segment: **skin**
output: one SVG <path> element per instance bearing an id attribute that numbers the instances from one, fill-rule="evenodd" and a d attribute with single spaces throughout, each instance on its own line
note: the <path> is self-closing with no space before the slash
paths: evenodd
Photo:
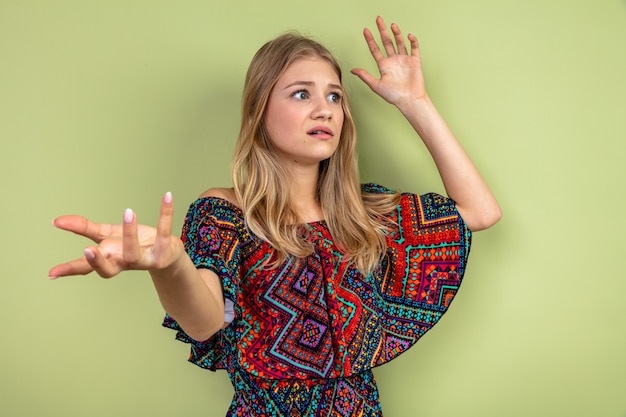
<path id="1" fill-rule="evenodd" d="M 398 25 L 392 23 L 390 34 L 382 18 L 378 17 L 376 21 L 383 48 L 381 51 L 369 28 L 364 30 L 364 37 L 381 74 L 380 78 L 376 78 L 363 69 L 353 69 L 352 72 L 362 80 L 377 94 L 388 102 L 396 106 L 413 127 L 428 149 L 438 169 L 448 196 L 456 202 L 457 208 L 470 230 L 477 231 L 485 229 L 496 223 L 501 217 L 501 210 L 493 194 L 464 150 L 434 106 L 426 91 L 422 69 L 418 39 L 412 34 L 408 34 L 409 48 L 406 44 Z"/>
<path id="2" fill-rule="evenodd" d="M 341 133 L 344 116 L 341 101 L 343 90 L 337 74 L 328 62 L 320 58 L 299 59 L 291 64 L 277 82 L 270 95 L 265 116 L 265 125 L 273 143 L 284 161 L 292 170 L 317 168 L 320 161 L 329 158 L 336 151 Z"/>
<path id="3" fill-rule="evenodd" d="M 301 220 L 305 222 L 317 221 L 324 217 L 315 196 L 315 185 L 317 184 L 320 161 L 329 158 L 336 151 L 341 134 L 344 117 L 341 101 L 343 90 L 338 75 L 333 68 L 326 60 L 319 58 L 307 58 L 294 61 L 278 80 L 270 95 L 265 114 L 265 125 L 272 141 L 285 166 L 291 171 L 294 180 L 291 186 L 291 194 L 296 202 L 296 208 Z"/>
<path id="4" fill-rule="evenodd" d="M 87 274 L 94 271 L 104 278 L 110 278 L 125 270 L 147 270 L 150 274 L 164 309 L 175 318 L 188 335 L 197 340 L 205 340 L 225 325 L 223 297 L 219 277 L 207 269 L 196 269 L 186 253 L 179 238 L 172 235 L 173 200 L 168 192 L 162 199 L 159 221 L 156 228 L 138 224 L 136 216 L 130 209 L 124 213 L 122 225 L 96 223 L 80 216 L 61 216 L 53 221 L 56 227 L 91 239 L 95 244 L 86 248 L 83 257 L 53 267 L 48 274 L 52 280 L 64 276 Z M 380 48 L 369 28 L 364 30 L 364 38 L 380 72 L 378 79 L 363 69 L 351 70 L 376 94 L 399 109 L 413 127 L 433 157 L 447 192 L 456 203 L 458 210 L 471 230 L 476 231 L 490 227 L 500 219 L 501 213 L 498 203 L 483 179 L 428 97 L 424 82 L 417 38 L 410 33 L 405 39 L 397 25 L 393 24 L 388 28 L 379 16 L 375 21 L 382 42 Z M 329 66 L 318 59 L 303 59 L 292 64 L 273 90 L 266 114 L 266 121 L 273 140 L 293 174 L 292 192 L 300 218 L 306 221 L 320 219 L 321 213 L 315 199 L 319 162 L 334 152 L 340 134 L 343 115 L 340 105 L 329 99 L 332 92 L 341 92 L 337 77 Z M 213 188 L 200 195 L 224 198 L 237 204 L 232 190 Z M 306 134 L 317 126 L 329 127 L 334 134 L 325 137 Z M 288 86 L 295 81 L 304 83 L 308 94 L 298 95 Z M 280 114 L 289 121 L 282 126 L 277 121 Z"/>

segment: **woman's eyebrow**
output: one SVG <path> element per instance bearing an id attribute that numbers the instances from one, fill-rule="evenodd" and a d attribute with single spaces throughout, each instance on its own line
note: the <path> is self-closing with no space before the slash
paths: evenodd
<path id="1" fill-rule="evenodd" d="M 310 81 L 295 81 L 291 83 L 284 87 L 284 89 L 288 89 L 293 87 L 296 86 L 302 86 L 300 85 L 309 86 L 314 86 L 315 84 L 314 82 Z M 343 87 L 340 85 L 332 83 L 331 82 L 328 86 L 331 88 L 336 89 L 343 91 Z"/>

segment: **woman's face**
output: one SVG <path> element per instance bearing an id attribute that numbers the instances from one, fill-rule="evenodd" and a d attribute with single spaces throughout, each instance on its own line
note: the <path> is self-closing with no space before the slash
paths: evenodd
<path id="1" fill-rule="evenodd" d="M 337 148 L 341 134 L 344 117 L 342 105 L 343 90 L 339 78 L 330 63 L 320 57 L 311 57 L 297 60 L 292 63 L 278 80 L 271 93 L 267 104 L 265 116 L 265 125 L 272 142 L 285 161 L 300 166 L 318 166 L 319 162 L 330 157 Z"/>

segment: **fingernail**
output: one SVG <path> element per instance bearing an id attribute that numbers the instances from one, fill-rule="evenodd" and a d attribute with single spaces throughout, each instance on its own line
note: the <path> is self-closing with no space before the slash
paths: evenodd
<path id="1" fill-rule="evenodd" d="M 95 258 L 95 254 L 93 250 L 89 248 L 85 248 L 84 250 L 84 254 L 87 260 L 92 260 Z"/>
<path id="2" fill-rule="evenodd" d="M 124 223 L 128 224 L 132 223 L 133 219 L 133 213 L 132 209 L 128 208 L 127 208 L 124 213 L 123 220 L 124 218 Z"/>
<path id="3" fill-rule="evenodd" d="M 164 202 L 167 204 L 171 204 L 172 200 L 172 196 L 171 192 L 166 192 L 165 196 L 164 197 Z"/>
<path id="4" fill-rule="evenodd" d="M 49 280 L 53 280 L 59 277 L 53 275 L 49 275 L 48 278 Z"/>

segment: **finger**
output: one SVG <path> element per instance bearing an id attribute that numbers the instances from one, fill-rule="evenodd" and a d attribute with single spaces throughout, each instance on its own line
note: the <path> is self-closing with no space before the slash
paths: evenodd
<path id="1" fill-rule="evenodd" d="M 110 236 L 116 233 L 116 229 L 115 226 L 108 224 L 95 223 L 82 216 L 74 215 L 64 215 L 66 216 L 61 216 L 53 220 L 53 225 L 60 229 L 72 232 L 90 239 L 97 243 Z"/>
<path id="2" fill-rule="evenodd" d="M 86 260 L 83 256 L 82 258 L 78 259 L 65 263 L 57 265 L 50 270 L 48 274 L 48 279 L 56 279 L 60 277 L 78 275 L 85 275 L 93 271 L 93 269 Z"/>
<path id="3" fill-rule="evenodd" d="M 419 48 L 419 42 L 417 38 L 414 34 L 410 33 L 407 36 L 410 42 L 411 48 L 411 56 L 415 56 L 419 57 L 420 53 Z"/>
<path id="4" fill-rule="evenodd" d="M 389 34 L 383 19 L 379 16 L 376 20 L 377 27 L 381 38 L 382 44 L 388 56 L 395 55 L 396 51 L 394 43 Z"/>
<path id="5" fill-rule="evenodd" d="M 351 73 L 355 75 L 361 79 L 364 83 L 374 91 L 375 91 L 375 87 L 378 80 L 366 71 L 365 69 L 356 68 L 351 70 Z"/>
<path id="6" fill-rule="evenodd" d="M 97 247 L 88 247 L 84 249 L 85 259 L 93 269 L 99 275 L 103 278 L 110 278 L 118 274 L 121 271 L 114 264 L 104 257 Z"/>
<path id="7" fill-rule="evenodd" d="M 385 57 L 380 50 L 376 41 L 374 37 L 369 29 L 365 28 L 363 34 L 371 54 L 376 62 L 377 62 Z"/>
<path id="8" fill-rule="evenodd" d="M 169 240 L 172 232 L 173 212 L 173 200 L 171 192 L 167 192 L 163 197 L 161 203 L 159 220 L 157 226 L 157 235 L 155 244 L 157 251 L 164 249 L 163 245 L 169 244 Z"/>
<path id="9" fill-rule="evenodd" d="M 173 200 L 171 192 L 167 192 L 163 197 L 161 201 L 160 214 L 157 226 L 155 241 L 153 246 L 155 255 L 157 255 L 155 259 L 156 260 L 155 267 L 160 268 L 166 266 L 162 263 L 167 261 L 172 250 L 171 243 L 171 237 L 173 214 Z"/>
<path id="10" fill-rule="evenodd" d="M 394 36 L 394 37 L 397 47 L 398 54 L 408 55 L 408 53 L 402 34 L 400 29 L 398 25 L 394 23 L 392 23 L 390 27 Z"/>
<path id="11" fill-rule="evenodd" d="M 136 216 L 132 209 L 128 208 L 124 211 L 123 220 L 123 255 L 124 261 L 130 265 L 132 265 L 140 260 L 141 256 L 138 238 Z"/>

